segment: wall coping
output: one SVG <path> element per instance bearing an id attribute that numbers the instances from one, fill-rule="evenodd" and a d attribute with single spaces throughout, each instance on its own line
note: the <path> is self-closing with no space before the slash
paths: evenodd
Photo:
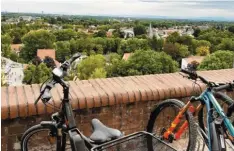
<path id="1" fill-rule="evenodd" d="M 205 89 L 205 85 L 201 83 L 194 88 L 192 82 L 186 78 L 184 78 L 178 73 L 158 74 L 139 76 L 118 77 L 102 79 L 98 79 L 75 81 L 69 81 L 70 87 L 70 94 L 71 104 L 73 109 L 85 109 L 106 106 L 110 106 L 125 103 L 132 103 L 142 101 L 157 101 L 172 98 L 179 98 L 188 97 L 195 93 L 198 93 Z M 19 117 L 26 117 L 36 115 L 49 114 L 56 111 L 52 108 L 44 105 L 41 100 L 35 107 L 34 102 L 37 97 L 38 98 L 40 85 L 38 84 L 34 84 L 28 85 L 1 87 L 1 119 L 11 119 Z M 234 80 L 234 69 L 225 69 L 221 70 L 201 71 L 197 73 L 211 81 L 218 82 L 229 82 Z M 61 86 L 57 84 L 51 91 L 52 98 L 49 103 L 58 107 L 61 105 L 61 99 L 63 95 Z"/>

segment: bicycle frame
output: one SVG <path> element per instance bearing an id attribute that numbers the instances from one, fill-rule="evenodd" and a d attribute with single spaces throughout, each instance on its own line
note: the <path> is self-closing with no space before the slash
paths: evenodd
<path id="1" fill-rule="evenodd" d="M 206 105 L 206 108 L 208 112 L 207 115 L 208 134 L 208 139 L 209 149 L 212 150 L 219 149 L 217 145 L 220 144 L 222 148 L 223 147 L 226 147 L 222 145 L 225 145 L 224 142 L 215 142 L 219 140 L 224 141 L 219 139 L 223 139 L 222 138 L 217 138 L 223 136 L 217 136 L 218 134 L 213 134 L 211 133 L 216 131 L 216 128 L 214 127 L 214 123 L 213 123 L 215 119 L 213 119 L 212 115 L 209 113 L 212 113 L 212 109 L 214 109 L 214 111 L 216 111 L 223 121 L 223 122 L 228 130 L 231 136 L 234 137 L 234 128 L 233 126 L 225 114 L 223 110 L 217 101 L 209 88 L 208 88 L 196 99 L 203 100 Z M 215 136 L 213 135 L 217 135 Z"/>
<path id="2" fill-rule="evenodd" d="M 84 141 L 83 136 L 78 129 L 77 130 L 76 123 L 74 117 L 72 108 L 69 102 L 69 87 L 66 83 L 61 80 L 59 82 L 63 88 L 64 98 L 63 96 L 62 105 L 61 112 L 60 112 L 62 115 L 62 122 L 59 123 L 57 129 L 58 127 L 58 135 L 62 136 L 62 140 L 61 142 L 61 137 L 57 137 L 60 139 L 57 142 L 57 150 L 65 150 L 66 144 L 66 134 L 61 134 L 61 132 L 63 127 L 63 123 L 64 121 L 66 125 L 66 129 L 68 133 L 70 140 L 71 147 L 73 151 L 85 151 L 86 146 Z M 60 135 L 59 133 L 60 130 Z"/>
<path id="3" fill-rule="evenodd" d="M 223 122 L 230 133 L 231 136 L 234 137 L 234 128 L 233 126 L 225 114 L 223 110 L 215 98 L 210 88 L 207 88 L 200 96 L 196 97 L 191 97 L 191 98 L 186 105 L 182 108 L 173 121 L 170 126 L 163 135 L 164 138 L 168 139 L 170 134 L 172 134 L 172 133 L 180 122 L 181 118 L 186 111 L 188 110 L 195 115 L 203 108 L 203 104 L 207 105 L 206 106 L 207 111 L 213 111 L 212 109 L 217 112 L 220 117 L 222 118 Z M 218 142 L 219 139 L 216 138 L 221 136 L 214 136 L 213 133 L 216 133 L 216 129 L 214 126 L 214 122 L 212 127 L 211 124 L 214 120 L 210 114 L 207 114 L 208 135 L 208 146 L 210 150 L 220 150 L 218 144 L 224 145 L 223 144 L 223 142 Z M 179 139 L 183 133 L 188 127 L 188 123 L 186 120 L 179 128 L 177 132 L 175 133 L 174 134 L 174 139 Z M 192 104 L 192 103 L 196 101 L 200 101 L 201 102 L 195 109 Z"/>

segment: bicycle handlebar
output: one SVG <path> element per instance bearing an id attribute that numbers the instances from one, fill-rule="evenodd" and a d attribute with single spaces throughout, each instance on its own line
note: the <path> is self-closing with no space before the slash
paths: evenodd
<path id="1" fill-rule="evenodd" d="M 213 88 L 214 91 L 229 90 L 230 90 L 234 89 L 234 81 L 231 83 L 230 83 L 223 85 Z"/>
<path id="2" fill-rule="evenodd" d="M 203 77 L 198 75 L 197 74 L 195 71 L 191 71 L 183 69 L 181 69 L 181 73 L 182 72 L 189 75 L 189 78 L 195 80 L 199 78 L 201 81 L 210 87 L 215 91 L 220 91 L 225 89 L 226 90 L 234 89 L 234 80 L 232 83 L 222 84 L 224 83 L 220 84 L 222 83 L 218 84 L 218 85 L 213 82 L 211 82 L 207 80 Z"/>
<path id="3" fill-rule="evenodd" d="M 188 74 L 191 79 L 196 80 L 198 78 L 204 83 L 208 85 L 209 83 L 210 85 L 210 82 L 204 78 L 198 75 L 197 74 L 195 71 L 191 71 L 183 69 L 181 69 L 181 73 L 182 72 L 186 74 Z"/>
<path id="4" fill-rule="evenodd" d="M 53 79 L 48 82 L 47 83 L 45 87 L 41 90 L 40 94 L 36 100 L 35 100 L 34 104 L 36 105 L 40 99 L 41 97 L 42 99 L 42 101 L 45 102 L 49 101 L 51 97 L 50 92 L 50 91 L 55 84 L 59 82 L 57 81 L 61 81 L 61 79 L 65 76 L 64 72 L 65 73 L 72 63 L 74 61 L 81 56 L 81 53 L 77 53 L 73 55 L 70 59 L 66 61 L 59 67 L 59 71 L 63 72 L 61 73 L 62 76 L 58 76 L 53 73 Z"/>

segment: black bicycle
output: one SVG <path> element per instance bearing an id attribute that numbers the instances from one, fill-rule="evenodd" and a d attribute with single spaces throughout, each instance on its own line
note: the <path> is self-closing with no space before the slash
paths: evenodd
<path id="1" fill-rule="evenodd" d="M 52 74 L 52 78 L 43 86 L 42 84 L 40 95 L 35 102 L 35 106 L 41 98 L 43 103 L 48 103 L 51 98 L 50 90 L 54 87 L 55 84 L 60 84 L 63 88 L 63 92 L 64 94 L 61 105 L 61 108 L 59 112 L 52 114 L 51 121 L 42 121 L 41 123 L 30 128 L 23 134 L 21 141 L 21 151 L 28 151 L 30 150 L 35 151 L 49 150 L 62 151 L 69 150 L 76 151 L 84 151 L 88 150 L 99 151 L 103 150 L 107 151 L 122 150 L 146 150 L 151 151 L 155 150 L 166 151 L 175 151 L 175 149 L 171 147 L 162 141 L 158 138 L 149 133 L 145 132 L 138 132 L 127 136 L 123 136 L 119 130 L 107 127 L 97 119 L 93 119 L 91 123 L 93 128 L 93 132 L 89 138 L 83 135 L 77 127 L 73 114 L 73 111 L 69 102 L 69 86 L 63 79 L 67 72 L 72 62 L 81 56 L 81 54 L 77 53 L 70 59 L 66 61 L 58 68 L 53 69 Z"/>

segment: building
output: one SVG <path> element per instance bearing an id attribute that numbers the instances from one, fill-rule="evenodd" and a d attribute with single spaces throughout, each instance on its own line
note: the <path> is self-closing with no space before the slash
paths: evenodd
<path id="1" fill-rule="evenodd" d="M 189 67 L 190 67 L 190 65 L 194 64 L 192 63 L 197 63 L 198 66 L 203 60 L 204 60 L 205 56 L 190 56 L 186 58 L 183 58 L 181 64 L 181 69 L 185 69 Z"/>
<path id="2" fill-rule="evenodd" d="M 124 38 L 131 38 L 135 37 L 135 35 L 133 29 L 134 28 L 127 28 L 129 29 L 123 28 L 119 30 L 124 33 Z"/>
<path id="3" fill-rule="evenodd" d="M 22 21 L 20 20 L 24 21 L 28 21 L 29 22 L 33 19 L 32 16 L 20 16 L 18 19 L 18 21 Z"/>

